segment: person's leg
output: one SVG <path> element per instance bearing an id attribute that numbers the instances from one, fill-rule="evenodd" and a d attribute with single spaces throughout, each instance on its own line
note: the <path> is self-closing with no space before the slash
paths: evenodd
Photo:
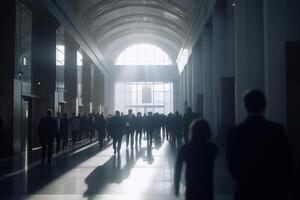
<path id="1" fill-rule="evenodd" d="M 75 135 L 76 135 L 75 131 L 72 131 L 71 135 L 72 133 L 72 145 L 74 146 L 76 142 L 75 141 Z"/>
<path id="2" fill-rule="evenodd" d="M 149 144 L 151 148 L 152 146 L 153 136 L 153 132 L 155 131 L 149 131 L 150 137 L 150 139 Z"/>
<path id="3" fill-rule="evenodd" d="M 131 131 L 130 134 L 130 138 L 131 148 L 133 148 L 134 144 L 134 131 Z"/>
<path id="4" fill-rule="evenodd" d="M 117 138 L 115 137 L 113 137 L 113 146 L 114 154 L 116 154 L 116 150 Z"/>
<path id="5" fill-rule="evenodd" d="M 65 132 L 63 138 L 63 151 L 67 146 L 68 140 L 68 136 Z"/>
<path id="6" fill-rule="evenodd" d="M 129 145 L 129 141 L 130 133 L 129 132 L 126 132 L 126 147 L 127 149 Z"/>
<path id="7" fill-rule="evenodd" d="M 60 150 L 61 140 L 61 136 L 60 135 L 56 137 L 56 152 L 57 154 Z"/>
<path id="8" fill-rule="evenodd" d="M 49 164 L 51 163 L 52 159 L 53 144 L 53 139 L 49 139 L 48 142 L 48 153 L 47 151 L 48 155 L 47 160 Z"/>
<path id="9" fill-rule="evenodd" d="M 135 142 L 137 145 L 138 141 L 139 130 L 136 130 L 135 137 Z"/>
<path id="10" fill-rule="evenodd" d="M 47 144 L 47 142 L 42 142 L 42 158 L 41 163 L 44 163 L 46 158 Z"/>
<path id="11" fill-rule="evenodd" d="M 120 152 L 122 141 L 122 137 L 119 137 L 118 140 L 118 154 L 120 154 Z"/>

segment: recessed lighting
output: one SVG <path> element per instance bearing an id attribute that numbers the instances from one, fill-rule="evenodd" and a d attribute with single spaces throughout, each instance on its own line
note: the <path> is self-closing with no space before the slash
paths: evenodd
<path id="1" fill-rule="evenodd" d="M 41 82 L 36 83 L 39 85 L 41 85 Z"/>
<path id="2" fill-rule="evenodd" d="M 236 4 L 234 3 L 232 5 L 234 8 Z"/>

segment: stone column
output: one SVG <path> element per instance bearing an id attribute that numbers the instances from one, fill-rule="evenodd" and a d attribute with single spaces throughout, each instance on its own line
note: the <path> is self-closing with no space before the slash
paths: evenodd
<path id="1" fill-rule="evenodd" d="M 83 60 L 82 79 L 82 102 L 84 107 L 83 109 L 84 113 L 90 113 L 92 104 L 92 66 L 93 68 L 92 63 L 89 58 L 86 54 L 83 54 Z"/>
<path id="2" fill-rule="evenodd" d="M 200 58 L 199 52 L 199 48 L 197 43 L 193 48 L 193 54 L 192 65 L 193 69 L 192 70 L 192 82 L 193 86 L 192 91 L 193 89 L 193 95 L 192 100 L 193 102 L 192 107 L 193 111 L 196 111 L 197 109 L 197 94 L 200 92 L 198 92 L 201 78 L 201 74 L 199 72 L 200 67 L 199 64 L 199 56 Z"/>
<path id="3" fill-rule="evenodd" d="M 188 77 L 187 81 L 188 85 L 188 106 L 192 108 L 193 106 L 193 89 L 194 85 L 193 80 L 193 54 L 191 54 L 188 60 L 188 67 L 187 69 Z"/>
<path id="4" fill-rule="evenodd" d="M 39 101 L 40 115 L 44 115 L 45 110 L 49 108 L 53 110 L 55 109 L 55 102 L 56 80 L 56 30 L 59 24 L 52 18 L 43 14 L 39 13 L 33 12 L 32 33 L 32 93 L 38 96 L 40 99 Z"/>
<path id="5" fill-rule="evenodd" d="M 211 25 L 207 25 L 204 30 L 203 35 L 203 50 L 204 50 L 203 54 L 204 70 L 203 69 L 204 77 L 204 117 L 211 125 L 212 130 L 215 135 L 216 131 L 216 127 L 213 126 L 213 78 L 212 57 L 212 29 Z"/>
<path id="6" fill-rule="evenodd" d="M 246 90 L 251 89 L 259 89 L 264 91 L 264 44 L 263 21 L 263 1 L 259 0 L 240 0 L 236 2 L 234 14 L 235 12 L 235 60 L 236 88 L 236 116 L 237 122 L 244 120 L 246 116 L 246 112 L 243 105 L 242 96 Z"/>
<path id="7" fill-rule="evenodd" d="M 177 81 L 173 81 L 173 110 L 181 110 L 179 109 L 180 95 L 180 85 L 179 87 L 180 83 L 179 85 L 180 81 L 178 79 Z"/>
<path id="8" fill-rule="evenodd" d="M 202 47 L 203 41 L 202 43 L 202 38 L 203 37 L 199 38 L 197 42 L 193 48 L 193 80 L 194 86 L 193 90 L 194 96 L 194 111 L 197 112 L 203 117 L 203 80 L 204 76 L 203 71 L 203 51 Z"/>
<path id="9" fill-rule="evenodd" d="M 14 152 L 15 137 L 17 136 L 21 126 L 20 121 L 21 111 L 20 107 L 21 101 L 21 95 L 20 84 L 15 76 L 15 52 L 16 40 L 15 36 L 16 30 L 16 1 L 5 0 L 0 2 L 0 18 L 2 31 L 0 37 L 2 46 L 0 56 L 1 60 L 0 75 L 0 116 L 4 125 L 0 128 L 0 132 L 2 136 L 0 143 L 0 158 L 12 156 Z M 18 86 L 18 89 L 14 88 Z"/>
<path id="10" fill-rule="evenodd" d="M 221 79 L 224 75 L 223 71 L 227 68 L 227 60 L 226 52 L 227 42 L 226 37 L 227 39 L 226 20 L 226 13 L 224 8 L 215 8 L 212 19 L 212 27 L 213 31 L 212 36 L 213 45 L 212 50 L 213 60 L 212 58 L 213 72 L 213 126 L 217 129 L 215 134 L 219 134 L 220 130 L 220 124 L 222 120 L 221 117 L 221 105 L 220 100 L 221 88 L 220 90 L 221 84 Z"/>
<path id="11" fill-rule="evenodd" d="M 102 77 L 102 73 L 99 68 L 95 67 L 94 68 L 94 82 L 93 97 L 93 101 L 94 111 L 97 113 L 101 112 L 100 111 L 100 104 L 101 106 L 103 105 L 102 96 L 103 98 L 104 86 L 104 81 Z"/>
<path id="12" fill-rule="evenodd" d="M 78 97 L 77 90 L 78 85 L 77 68 L 77 52 L 79 48 L 79 46 L 75 40 L 67 33 L 65 33 L 65 70 L 64 74 L 65 80 L 65 93 L 66 107 L 65 109 L 69 116 L 73 113 L 75 113 L 78 108 L 76 108 L 76 98 Z"/>
<path id="13" fill-rule="evenodd" d="M 284 0 L 264 0 L 264 28 L 265 60 L 265 74 L 266 94 L 268 103 L 267 106 L 267 110 L 266 114 L 268 118 L 280 123 L 286 124 L 286 89 L 285 56 L 285 19 Z"/>

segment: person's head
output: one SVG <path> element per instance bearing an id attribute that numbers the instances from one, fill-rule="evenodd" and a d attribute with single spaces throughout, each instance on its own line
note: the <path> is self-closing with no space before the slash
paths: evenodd
<path id="1" fill-rule="evenodd" d="M 191 113 L 192 112 L 192 108 L 190 107 L 188 107 L 186 111 L 187 113 Z"/>
<path id="2" fill-rule="evenodd" d="M 250 114 L 263 114 L 266 108 L 266 99 L 262 91 L 261 91 L 257 89 L 253 89 L 255 90 L 250 90 L 246 91 L 243 97 L 244 103 L 244 105 L 249 115 Z"/>
<path id="3" fill-rule="evenodd" d="M 118 111 L 116 111 L 115 114 L 118 118 L 120 116 L 120 112 Z"/>
<path id="4" fill-rule="evenodd" d="M 75 116 L 77 114 L 73 113 L 72 112 L 72 116 Z"/>
<path id="5" fill-rule="evenodd" d="M 175 114 L 177 117 L 179 115 L 179 111 L 176 111 Z"/>
<path id="6" fill-rule="evenodd" d="M 46 114 L 46 116 L 51 117 L 53 115 L 53 111 L 51 109 L 47 109 Z"/>
<path id="7" fill-rule="evenodd" d="M 128 112 L 130 114 L 132 114 L 132 109 L 129 109 Z"/>
<path id="8" fill-rule="evenodd" d="M 197 142 L 209 140 L 211 137 L 211 130 L 209 124 L 206 120 L 202 119 L 198 118 L 200 119 L 195 119 L 191 124 L 189 128 L 190 128 L 190 141 L 193 142 Z"/>
<path id="9" fill-rule="evenodd" d="M 64 118 L 67 118 L 68 117 L 67 113 L 64 113 Z"/>

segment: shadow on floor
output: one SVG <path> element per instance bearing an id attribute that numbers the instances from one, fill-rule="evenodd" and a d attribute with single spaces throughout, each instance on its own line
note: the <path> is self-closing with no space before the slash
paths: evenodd
<path id="1" fill-rule="evenodd" d="M 4 180 L 0 182 L 0 195 L 19 195 L 34 194 L 42 188 L 77 166 L 92 157 L 99 153 L 99 149 L 98 144 L 96 144 L 75 154 L 71 152 L 55 162 L 50 167 L 46 164 L 42 165 L 38 165 L 32 168 L 28 171 L 11 177 Z"/>
<path id="2" fill-rule="evenodd" d="M 100 194 L 104 187 L 111 183 L 115 183 L 119 184 L 130 176 L 131 170 L 135 165 L 137 161 L 145 155 L 146 148 L 144 146 L 143 148 L 136 146 L 136 148 L 129 151 L 127 148 L 126 153 L 126 157 L 125 161 L 126 161 L 125 165 L 122 165 L 122 160 L 120 155 L 115 155 L 110 158 L 104 165 L 99 166 L 92 171 L 85 179 L 85 184 L 87 185 L 87 189 L 82 196 L 88 197 L 88 200 L 92 200 L 94 196 Z"/>

